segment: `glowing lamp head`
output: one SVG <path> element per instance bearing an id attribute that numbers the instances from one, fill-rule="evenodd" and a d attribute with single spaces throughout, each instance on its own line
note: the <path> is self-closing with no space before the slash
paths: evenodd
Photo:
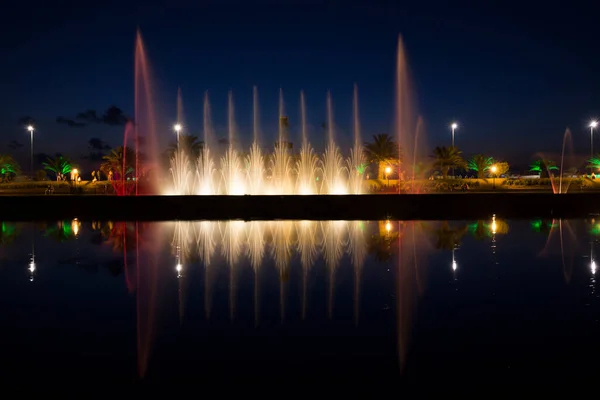
<path id="1" fill-rule="evenodd" d="M 28 125 L 30 126 L 27 126 L 27 130 L 30 132 L 33 132 L 34 131 L 34 127 L 32 125 Z"/>
<path id="2" fill-rule="evenodd" d="M 458 128 L 458 124 L 457 123 L 453 123 L 452 122 L 451 127 L 453 130 Z"/>
<path id="3" fill-rule="evenodd" d="M 497 171 L 497 166 L 495 165 L 494 164 L 491 168 L 491 172 L 494 173 L 498 172 Z"/>
<path id="4" fill-rule="evenodd" d="M 180 132 L 182 128 L 181 124 L 176 124 L 174 125 L 174 129 L 176 132 Z"/>
<path id="5" fill-rule="evenodd" d="M 74 175 L 77 175 L 79 171 L 77 170 L 79 169 L 73 169 L 73 171 L 72 171 Z"/>
<path id="6" fill-rule="evenodd" d="M 596 120 L 592 121 L 591 121 L 589 125 L 590 128 L 596 128 L 598 124 L 598 121 L 594 121 Z"/>
<path id="7" fill-rule="evenodd" d="M 391 166 L 390 168 L 389 166 L 385 168 L 385 170 L 386 174 L 390 174 L 391 172 Z"/>

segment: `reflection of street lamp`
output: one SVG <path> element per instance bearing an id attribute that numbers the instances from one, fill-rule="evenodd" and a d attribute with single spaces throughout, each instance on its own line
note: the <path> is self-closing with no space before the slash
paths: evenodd
<path id="1" fill-rule="evenodd" d="M 390 221 L 386 221 L 385 228 L 385 229 L 388 234 L 390 233 L 392 229 L 392 225 L 391 225 Z"/>
<path id="2" fill-rule="evenodd" d="M 452 269 L 454 273 L 457 269 L 457 263 L 455 257 L 455 247 L 453 247 L 452 252 Z"/>
<path id="3" fill-rule="evenodd" d="M 79 231 L 80 227 L 80 223 L 78 219 L 76 218 L 72 220 L 71 227 L 72 230 L 75 237 L 76 236 L 77 238 Z"/>
<path id="4" fill-rule="evenodd" d="M 497 166 L 495 165 L 494 164 L 491 168 L 492 175 L 493 179 L 493 189 L 495 189 L 495 179 L 497 170 Z"/>
<path id="5" fill-rule="evenodd" d="M 29 125 L 28 124 L 27 129 L 30 133 L 30 170 L 32 178 L 33 178 L 34 174 L 33 169 L 33 146 L 34 132 L 35 128 L 31 125 Z"/>
<path id="6" fill-rule="evenodd" d="M 36 269 L 35 258 L 36 257 L 32 254 L 31 258 L 29 263 L 28 270 L 30 273 L 30 281 L 33 281 L 34 279 L 34 273 Z"/>
<path id="7" fill-rule="evenodd" d="M 387 181 L 387 185 L 389 188 L 389 176 L 391 172 L 391 169 L 388 165 L 385 169 Z"/>

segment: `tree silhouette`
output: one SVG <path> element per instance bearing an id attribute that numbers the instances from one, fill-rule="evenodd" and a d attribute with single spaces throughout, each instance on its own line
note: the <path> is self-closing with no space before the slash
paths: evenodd
<path id="1" fill-rule="evenodd" d="M 441 171 L 444 178 L 447 178 L 449 170 L 452 168 L 463 169 L 467 169 L 468 167 L 462 156 L 462 152 L 455 146 L 445 147 L 437 147 L 435 148 L 432 156 L 434 160 L 433 167 Z"/>
<path id="2" fill-rule="evenodd" d="M 373 142 L 364 142 L 364 154 L 366 159 L 370 162 L 377 163 L 378 165 L 378 179 L 384 179 L 384 174 L 386 166 L 390 165 L 397 164 L 399 160 L 399 148 L 397 144 L 389 134 L 379 134 L 377 135 L 373 135 Z"/>

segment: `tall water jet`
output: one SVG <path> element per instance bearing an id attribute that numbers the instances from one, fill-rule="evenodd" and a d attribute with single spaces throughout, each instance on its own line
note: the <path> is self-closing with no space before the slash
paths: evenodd
<path id="1" fill-rule="evenodd" d="M 426 179 L 427 165 L 422 160 L 427 158 L 427 154 L 424 135 L 424 126 L 423 119 L 419 117 L 416 125 L 414 139 L 414 145 L 412 157 L 412 164 L 404 169 L 409 175 L 405 178 L 410 180 L 410 185 L 405 188 L 406 192 L 414 194 L 421 192 L 421 188 L 425 179 Z"/>
<path id="2" fill-rule="evenodd" d="M 184 115 L 183 106 L 182 92 L 180 87 L 178 87 L 177 93 L 176 114 L 177 116 L 176 123 L 181 125 L 185 127 Z"/>
<path id="3" fill-rule="evenodd" d="M 273 190 L 278 194 L 293 194 L 291 159 L 289 152 L 289 148 L 290 144 L 288 140 L 287 130 L 289 126 L 289 120 L 284 114 L 283 90 L 280 90 L 279 107 L 279 128 L 278 139 L 275 144 L 273 156 L 271 162 L 271 177 Z"/>
<path id="4" fill-rule="evenodd" d="M 248 168 L 247 175 L 248 189 L 248 193 L 256 195 L 263 194 L 263 183 L 265 172 L 263 155 L 259 143 L 259 118 L 258 95 L 258 91 L 256 85 L 253 88 L 253 140 L 247 160 Z"/>
<path id="5" fill-rule="evenodd" d="M 559 187 L 558 194 L 567 193 L 572 179 L 567 180 L 563 188 L 563 178 L 566 172 L 569 176 L 569 179 L 575 173 L 576 169 L 573 165 L 573 150 L 571 133 L 569 128 L 566 128 L 563 138 L 561 156 L 560 172 L 559 179 Z M 565 153 L 567 142 L 570 146 L 570 155 L 569 155 L 567 165 L 565 165 Z"/>
<path id="6" fill-rule="evenodd" d="M 208 92 L 205 92 L 203 106 L 203 133 L 204 143 L 202 147 L 197 161 L 196 176 L 196 194 L 201 195 L 212 195 L 216 194 L 216 188 L 215 177 L 216 171 L 210 148 L 213 141 L 213 132 L 212 125 L 210 104 Z"/>
<path id="7" fill-rule="evenodd" d="M 349 177 L 348 178 L 348 188 L 350 194 L 361 194 L 363 190 L 364 177 L 364 173 L 367 165 L 361 140 L 359 116 L 358 93 L 358 88 L 355 83 L 353 94 L 353 146 L 350 151 L 350 155 L 347 161 Z"/>
<path id="8" fill-rule="evenodd" d="M 344 182 L 343 176 L 345 170 L 343 158 L 338 147 L 335 142 L 334 133 L 334 127 L 333 108 L 331 94 L 328 90 L 327 95 L 327 120 L 328 138 L 326 147 L 322 162 L 323 179 L 321 193 L 326 194 L 346 194 L 347 192 Z"/>
<path id="9" fill-rule="evenodd" d="M 160 156 L 158 148 L 158 142 L 155 119 L 155 113 L 149 64 L 142 38 L 141 33 L 138 28 L 136 35 L 134 69 L 134 79 L 135 125 L 133 142 L 135 153 L 135 194 L 139 195 L 139 182 L 140 178 L 144 178 L 144 183 L 149 183 L 155 185 L 161 169 L 158 167 Z M 146 138 L 147 147 L 145 145 L 146 160 L 145 165 L 140 165 L 140 138 Z M 149 181 L 147 172 L 151 169 L 155 178 Z M 126 154 L 127 142 L 127 136 L 124 141 L 124 154 Z"/>
<path id="10" fill-rule="evenodd" d="M 242 161 L 240 156 L 234 146 L 235 134 L 234 103 L 233 105 L 233 94 L 230 90 L 228 98 L 228 137 L 229 143 L 225 154 L 221 160 L 221 170 L 223 181 L 224 194 L 229 195 L 241 195 L 245 194 L 245 188 L 242 170 Z"/>
<path id="11" fill-rule="evenodd" d="M 411 96 L 411 92 L 407 59 L 402 36 L 399 34 L 397 47 L 396 80 L 395 118 L 396 138 L 401 150 L 402 165 L 407 166 L 413 166 L 417 162 L 414 158 L 415 150 L 414 152 L 415 141 L 413 136 L 415 131 L 412 129 L 413 121 L 413 114 Z"/>
<path id="12" fill-rule="evenodd" d="M 297 184 L 296 193 L 306 195 L 316 194 L 317 190 L 316 181 L 319 161 L 317 155 L 308 140 L 306 117 L 306 109 L 304 93 L 302 90 L 300 96 L 301 128 L 302 140 L 299 158 L 296 164 Z"/>

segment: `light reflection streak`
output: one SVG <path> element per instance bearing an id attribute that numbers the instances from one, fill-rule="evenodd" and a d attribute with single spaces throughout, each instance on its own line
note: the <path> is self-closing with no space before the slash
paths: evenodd
<path id="1" fill-rule="evenodd" d="M 343 221 L 323 221 L 321 225 L 323 237 L 322 246 L 322 250 L 327 268 L 329 273 L 328 310 L 328 314 L 331 319 L 333 311 L 335 292 L 335 276 L 340 262 L 344 252 L 344 247 L 346 244 L 345 237 L 347 222 Z"/>
<path id="2" fill-rule="evenodd" d="M 212 289 L 214 280 L 214 276 L 212 262 L 213 256 L 216 250 L 216 243 L 215 239 L 216 223 L 209 221 L 201 221 L 192 224 L 194 225 L 196 234 L 196 243 L 198 256 L 201 263 L 203 264 L 205 272 L 204 279 L 204 299 L 205 315 L 207 319 L 210 318 L 210 315 L 212 307 Z"/>
<path id="3" fill-rule="evenodd" d="M 564 221 L 561 219 L 553 219 L 550 225 L 550 230 L 543 250 L 540 252 L 540 256 L 546 256 L 551 253 L 551 249 L 558 248 L 560 251 L 561 261 L 564 278 L 566 283 L 570 282 L 572 276 L 575 256 L 576 244 L 577 242 L 576 235 L 569 221 Z M 553 246 L 555 236 L 558 236 L 558 246 Z"/>
<path id="4" fill-rule="evenodd" d="M 285 315 L 285 309 L 286 287 L 289 280 L 290 272 L 290 263 L 292 252 L 292 236 L 294 229 L 294 221 L 273 221 L 270 226 L 272 237 L 272 255 L 277 269 L 279 273 L 280 287 L 280 315 L 282 322 Z"/>
<path id="5" fill-rule="evenodd" d="M 354 311 L 355 325 L 358 325 L 360 313 L 360 294 L 362 271 L 367 254 L 367 248 L 366 243 L 364 222 L 360 221 L 353 221 L 349 223 L 348 247 L 348 251 L 354 271 Z"/>
<path id="6" fill-rule="evenodd" d="M 308 299 L 308 283 L 310 275 L 310 271 L 317 259 L 318 255 L 318 248 L 321 244 L 318 234 L 318 223 L 314 221 L 300 221 L 297 226 L 297 233 L 298 239 L 297 246 L 297 250 L 300 255 L 300 262 L 302 270 L 302 319 L 306 319 L 306 314 Z"/>
<path id="7" fill-rule="evenodd" d="M 257 325 L 260 317 L 260 268 L 265 255 L 265 240 L 264 236 L 266 227 L 264 221 L 251 221 L 249 223 L 247 239 L 247 254 L 254 273 L 254 303 L 255 325 Z"/>
<path id="8" fill-rule="evenodd" d="M 237 283 L 237 268 L 242 250 L 243 241 L 246 224 L 242 221 L 229 221 L 227 222 L 221 222 L 219 226 L 221 234 L 222 249 L 222 253 L 229 268 L 229 294 L 230 316 L 232 320 L 234 319 L 237 299 L 236 295 Z"/>
<path id="9" fill-rule="evenodd" d="M 238 285 L 238 268 L 247 262 L 254 270 L 254 296 L 255 324 L 259 321 L 260 313 L 259 278 L 268 260 L 272 260 L 280 279 L 280 313 L 283 321 L 286 311 L 286 290 L 296 254 L 302 271 L 302 320 L 307 317 L 310 274 L 322 252 L 328 280 L 327 312 L 332 318 L 335 302 L 336 275 L 340 266 L 349 263 L 353 269 L 353 308 L 355 325 L 359 322 L 361 307 L 361 283 L 367 258 L 371 255 L 379 262 L 395 264 L 394 259 L 378 260 L 374 252 L 388 251 L 391 256 L 397 251 L 395 246 L 380 246 L 381 240 L 373 241 L 380 247 L 372 247 L 373 236 L 389 238 L 392 243 L 400 242 L 396 283 L 398 306 L 399 352 L 404 363 L 415 299 L 422 287 L 420 275 L 423 263 L 416 260 L 421 252 L 420 241 L 425 237 L 421 225 L 413 222 L 400 224 L 396 221 L 383 221 L 376 223 L 357 221 L 254 221 L 250 222 L 236 221 L 224 222 L 202 221 L 191 222 L 180 221 L 172 223 L 124 223 L 119 235 L 119 240 L 130 245 L 130 255 L 134 257 L 136 297 L 138 358 L 139 375 L 146 376 L 158 322 L 158 308 L 162 303 L 162 283 L 183 285 L 188 283 L 193 268 L 205 268 L 204 296 L 206 317 L 210 317 L 212 307 L 213 275 L 225 267 L 229 268 L 229 317 L 235 320 Z M 186 291 L 179 285 L 179 317 L 183 320 Z M 170 248 L 168 260 L 158 257 L 165 248 Z"/>

